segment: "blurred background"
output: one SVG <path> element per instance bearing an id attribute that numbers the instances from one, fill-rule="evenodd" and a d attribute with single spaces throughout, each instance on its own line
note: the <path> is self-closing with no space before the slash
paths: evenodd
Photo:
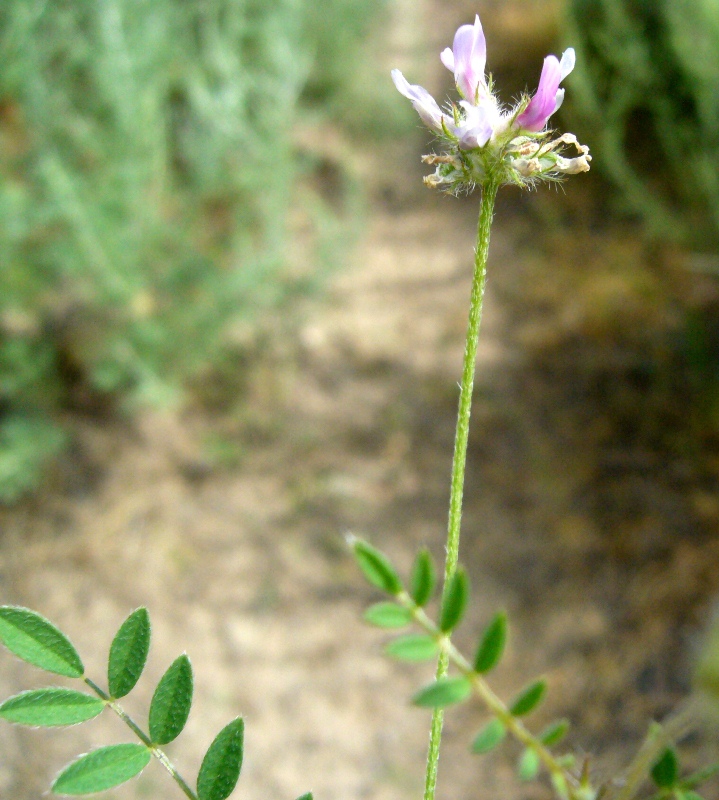
<path id="1" fill-rule="evenodd" d="M 536 724 L 558 713 L 572 719 L 576 750 L 603 754 L 594 767 L 604 777 L 629 759 L 650 718 L 661 717 L 689 691 L 693 661 L 719 587 L 719 7 L 713 0 L 280 0 L 4 0 L 0 16 L 0 597 L 39 610 L 68 632 L 99 681 L 112 635 L 129 611 L 145 603 L 155 623 L 147 684 L 127 700 L 141 722 L 156 680 L 183 649 L 196 667 L 196 700 L 186 734 L 168 748 L 182 772 L 192 776 L 216 731 L 237 713 L 247 717 L 246 760 L 239 790 L 250 796 L 410 798 L 420 792 L 428 718 L 407 701 L 432 670 L 386 663 L 378 634 L 361 625 L 361 610 L 373 596 L 356 573 L 341 538 L 348 529 L 365 536 L 407 566 L 420 543 L 442 556 L 453 436 L 478 198 L 446 198 L 423 187 L 420 155 L 432 149 L 431 138 L 388 78 L 393 66 L 443 100 L 454 88 L 437 55 L 478 12 L 487 36 L 488 64 L 505 103 L 536 87 L 544 56 L 574 46 L 578 57 L 556 125 L 591 147 L 594 169 L 553 190 L 500 192 L 491 248 L 489 286 L 480 348 L 462 549 L 478 597 L 460 641 L 471 645 L 497 606 L 508 608 L 515 632 L 496 686 L 509 695 L 540 671 L 548 676 L 552 695 Z M 64 762 L 96 745 L 128 740 L 119 722 L 103 717 L 67 733 L 0 726 L 0 797 L 38 798 Z M 446 797 L 540 800 L 549 790 L 516 782 L 511 748 L 481 760 L 466 753 L 482 711 L 465 707 L 450 715 L 440 786 Z M 118 800 L 172 795 L 174 788 L 153 764 L 138 781 L 106 794 Z M 0 652 L 0 696 L 41 684 L 44 678 Z M 716 738 L 697 735 L 688 743 L 688 767 L 717 757 Z"/>

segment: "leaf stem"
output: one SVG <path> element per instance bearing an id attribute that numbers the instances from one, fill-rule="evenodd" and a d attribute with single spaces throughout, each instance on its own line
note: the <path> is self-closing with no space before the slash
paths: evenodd
<path id="1" fill-rule="evenodd" d="M 457 566 L 459 545 L 466 458 L 479 329 L 481 321 L 490 233 L 496 195 L 499 187 L 497 183 L 489 182 L 482 190 L 475 254 L 473 278 L 462 375 L 451 478 L 450 501 L 444 580 L 443 599 Z M 432 716 L 425 777 L 424 800 L 434 800 L 443 722 L 443 710 L 435 709 Z M 436 676 L 440 678 L 446 675 L 449 662 L 448 652 L 444 647 L 439 654 Z"/>
<path id="2" fill-rule="evenodd" d="M 653 766 L 666 748 L 685 736 L 696 724 L 700 717 L 696 699 L 691 698 L 662 724 L 653 723 L 650 728 L 637 754 L 627 768 L 623 784 L 608 795 L 607 800 L 632 800 L 636 795 L 649 774 Z"/>
<path id="3" fill-rule="evenodd" d="M 424 630 L 438 641 L 449 663 L 453 664 L 471 682 L 474 692 L 484 703 L 493 716 L 501 721 L 514 737 L 526 747 L 534 751 L 545 766 L 553 780 L 555 787 L 566 787 L 565 795 L 572 800 L 578 798 L 576 780 L 562 765 L 546 746 L 525 727 L 521 720 L 512 714 L 504 702 L 497 696 L 483 677 L 475 672 L 467 660 L 423 610 L 417 606 L 408 594 L 404 593 L 397 599 L 411 611 L 415 620 Z"/>
<path id="4" fill-rule="evenodd" d="M 138 726 L 117 701 L 112 698 L 102 689 L 89 678 L 85 676 L 83 680 L 132 731 L 138 738 L 150 751 L 155 758 L 161 763 L 178 785 L 184 794 L 191 800 L 198 800 L 198 796 L 189 786 L 178 772 L 166 754 L 152 742 L 149 736 Z"/>

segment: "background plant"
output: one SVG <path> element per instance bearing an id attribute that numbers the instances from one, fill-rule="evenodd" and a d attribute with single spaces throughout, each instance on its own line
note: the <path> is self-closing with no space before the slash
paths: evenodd
<path id="1" fill-rule="evenodd" d="M 715 89 L 719 81 L 719 8 L 713 0 L 658 0 L 649 4 L 630 0 L 570 0 L 567 36 L 577 51 L 577 68 L 573 79 L 574 102 L 569 113 L 577 120 L 577 127 L 590 131 L 598 167 L 620 188 L 623 201 L 630 210 L 642 217 L 651 235 L 714 251 L 719 247 L 719 163 L 715 155 L 719 149 L 719 98 Z"/>
<path id="2" fill-rule="evenodd" d="M 288 215 L 302 166 L 291 136 L 299 121 L 333 113 L 341 102 L 361 106 L 353 67 L 371 27 L 380 21 L 384 0 L 332 0 L 319 11 L 312 4 L 288 0 L 269 4 L 255 0 L 196 0 L 180 4 L 164 0 L 94 0 L 80 3 L 10 0 L 0 8 L 0 249 L 3 265 L 0 281 L 0 500 L 11 501 L 38 481 L 45 462 L 61 449 L 69 434 L 66 413 L 119 402 L 125 404 L 174 402 L 189 378 L 216 362 L 228 327 L 239 319 L 252 319 L 299 288 L 287 272 Z M 327 217 L 318 199 L 304 205 Z"/>

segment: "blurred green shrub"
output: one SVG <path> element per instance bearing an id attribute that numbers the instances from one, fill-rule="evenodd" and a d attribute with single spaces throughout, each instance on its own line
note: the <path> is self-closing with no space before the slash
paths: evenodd
<path id="1" fill-rule="evenodd" d="M 719 246 L 719 31 L 719 3 L 715 0 L 569 0 L 569 40 L 577 50 L 577 67 L 572 77 L 573 108 L 579 112 L 578 127 L 586 127 L 585 139 L 591 147 L 596 164 L 619 186 L 628 207 L 643 217 L 651 235 L 667 240 L 679 241 L 701 249 L 712 250 Z"/>
<path id="2" fill-rule="evenodd" d="M 128 403 L 165 402 L 178 395 L 184 382 L 216 359 L 228 323 L 277 303 L 292 287 L 283 269 L 289 211 L 299 170 L 291 134 L 303 113 L 331 113 L 334 100 L 354 96 L 352 80 L 371 21 L 376 24 L 385 0 L 326 0 L 322 4 L 292 0 L 4 0 L 0 7 L 0 466 L 0 501 L 11 501 L 38 481 L 43 462 L 64 445 L 64 421 L 80 395 Z"/>

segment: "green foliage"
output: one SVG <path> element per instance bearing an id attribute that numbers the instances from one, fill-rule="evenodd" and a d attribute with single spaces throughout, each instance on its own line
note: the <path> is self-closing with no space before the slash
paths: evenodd
<path id="1" fill-rule="evenodd" d="M 450 580 L 443 597 L 439 625 L 441 631 L 447 633 L 453 630 L 459 623 L 464 615 L 469 598 L 469 582 L 466 572 L 462 567 L 458 567 Z"/>
<path id="2" fill-rule="evenodd" d="M 139 608 L 128 617 L 116 634 L 111 645 L 108 663 L 108 683 L 110 695 L 115 698 L 120 698 L 125 696 L 134 688 L 144 668 L 149 650 L 150 640 L 150 624 L 149 615 L 146 608 Z"/>
<path id="3" fill-rule="evenodd" d="M 364 620 L 381 628 L 401 628 L 406 626 L 412 622 L 412 614 L 410 610 L 395 603 L 387 602 L 380 602 L 369 607 L 364 614 Z"/>
<path id="4" fill-rule="evenodd" d="M 671 788 L 676 784 L 679 773 L 679 766 L 677 756 L 673 748 L 666 748 L 658 760 L 656 761 L 651 770 L 651 775 L 652 779 L 657 786 L 661 788 Z"/>
<path id="5" fill-rule="evenodd" d="M 532 781 L 538 774 L 541 762 L 535 750 L 528 748 L 523 751 L 517 766 L 517 774 L 521 781 Z"/>
<path id="6" fill-rule="evenodd" d="M 402 590 L 402 584 L 393 566 L 386 556 L 378 550 L 362 540 L 354 538 L 351 544 L 357 563 L 368 581 L 381 590 L 393 595 L 399 595 Z"/>
<path id="7" fill-rule="evenodd" d="M 49 688 L 23 692 L 8 699 L 0 705 L 0 717 L 12 722 L 26 725 L 47 727 L 73 725 L 94 718 L 104 710 L 105 704 L 102 700 L 84 693 L 62 688 Z"/>
<path id="8" fill-rule="evenodd" d="M 193 677 L 191 665 L 187 656 L 183 654 L 172 663 L 161 679 L 152 697 L 149 713 L 149 733 L 153 743 L 163 745 L 172 741 L 180 734 L 186 723 L 191 709 L 193 690 Z"/>
<path id="9" fill-rule="evenodd" d="M 497 718 L 491 720 L 477 735 L 474 740 L 471 747 L 472 752 L 476 754 L 484 754 L 489 752 L 500 744 L 506 736 L 507 731 L 505 725 Z"/>
<path id="10" fill-rule="evenodd" d="M 399 660 L 411 662 L 419 662 L 436 658 L 439 653 L 439 647 L 435 638 L 429 635 L 423 634 L 409 634 L 394 640 L 387 645 L 385 650 L 388 655 Z"/>
<path id="11" fill-rule="evenodd" d="M 410 580 L 410 593 L 417 606 L 422 607 L 428 602 L 432 595 L 436 584 L 436 571 L 432 557 L 428 550 L 422 549 L 418 553 L 415 559 L 412 570 Z"/>
<path id="12" fill-rule="evenodd" d="M 437 680 L 417 692 L 411 701 L 419 707 L 440 708 L 459 703 L 467 699 L 471 693 L 471 682 L 465 677 L 451 678 L 445 677 Z"/>
<path id="13" fill-rule="evenodd" d="M 515 716 L 524 716 L 530 713 L 539 705 L 543 698 L 546 691 L 546 681 L 540 679 L 532 683 L 520 692 L 510 705 L 510 713 Z"/>
<path id="14" fill-rule="evenodd" d="M 150 763 L 152 753 L 142 744 L 125 743 L 102 747 L 80 757 L 63 770 L 53 784 L 52 789 L 56 794 L 69 795 L 79 795 L 95 793 L 120 785 L 139 774 Z"/>
<path id="15" fill-rule="evenodd" d="M 79 405 L 170 403 L 181 398 L 184 385 L 218 361 L 231 326 L 277 304 L 300 288 L 286 269 L 288 210 L 296 195 L 301 166 L 292 133 L 299 123 L 336 114 L 339 99 L 358 108 L 363 103 L 350 89 L 364 42 L 387 0 L 330 0 L 324 3 L 252 0 L 90 0 L 86 1 L 7 0 L 0 5 L 0 281 L 0 502 L 12 502 L 40 480 L 45 463 L 59 453 L 71 432 L 64 412 Z M 317 208 L 317 228 L 326 228 L 330 213 L 316 196 L 302 205 Z"/>
<path id="16" fill-rule="evenodd" d="M 149 712 L 149 736 L 118 705 L 115 698 L 126 695 L 136 684 L 144 668 L 150 642 L 150 622 L 147 610 L 140 608 L 131 613 L 113 638 L 108 661 L 108 681 L 111 691 L 110 696 L 84 675 L 79 657 L 65 635 L 37 613 L 24 608 L 5 606 L 0 608 L 0 639 L 16 655 L 48 671 L 83 679 L 97 696 L 61 687 L 25 691 L 0 703 L 0 718 L 16 723 L 44 727 L 71 725 L 91 719 L 109 707 L 122 719 L 140 740 L 140 744 L 123 744 L 100 748 L 80 757 L 61 771 L 52 788 L 56 794 L 75 795 L 95 793 L 123 783 L 141 772 L 154 754 L 163 762 L 186 796 L 196 796 L 157 746 L 172 742 L 184 728 L 192 705 L 193 679 L 191 663 L 185 654 L 177 658 L 162 677 L 153 695 Z M 205 753 L 197 780 L 197 800 L 227 800 L 238 780 L 243 759 L 244 725 L 242 718 L 236 718 L 221 730 Z"/>
<path id="17" fill-rule="evenodd" d="M 1 606 L 0 611 L 0 640 L 12 652 L 25 661 L 49 672 L 73 678 L 81 677 L 84 672 L 84 667 L 76 650 L 66 636 L 42 616 L 26 608 L 11 606 Z"/>
<path id="18" fill-rule="evenodd" d="M 244 722 L 242 718 L 237 718 L 222 729 L 210 746 L 203 759 L 197 781 L 198 800 L 224 800 L 232 793 L 239 777 L 243 760 L 244 740 Z"/>
<path id="19" fill-rule="evenodd" d="M 505 612 L 498 612 L 484 631 L 477 650 L 474 661 L 474 670 L 480 674 L 489 672 L 498 664 L 501 659 L 506 644 L 508 627 L 507 616 Z"/>
<path id="20" fill-rule="evenodd" d="M 542 744 L 547 747 L 551 747 L 557 744 L 563 740 L 569 731 L 570 725 L 569 721 L 565 719 L 560 719 L 546 727 L 538 737 Z"/>
<path id="21" fill-rule="evenodd" d="M 628 208 L 642 215 L 651 234 L 667 239 L 679 239 L 696 246 L 715 249 L 719 244 L 719 98 L 719 7 L 714 0 L 657 0 L 651 3 L 634 0 L 570 0 L 567 39 L 577 49 L 577 66 L 571 78 L 571 90 L 578 126 L 585 127 L 596 165 L 619 186 Z"/>

